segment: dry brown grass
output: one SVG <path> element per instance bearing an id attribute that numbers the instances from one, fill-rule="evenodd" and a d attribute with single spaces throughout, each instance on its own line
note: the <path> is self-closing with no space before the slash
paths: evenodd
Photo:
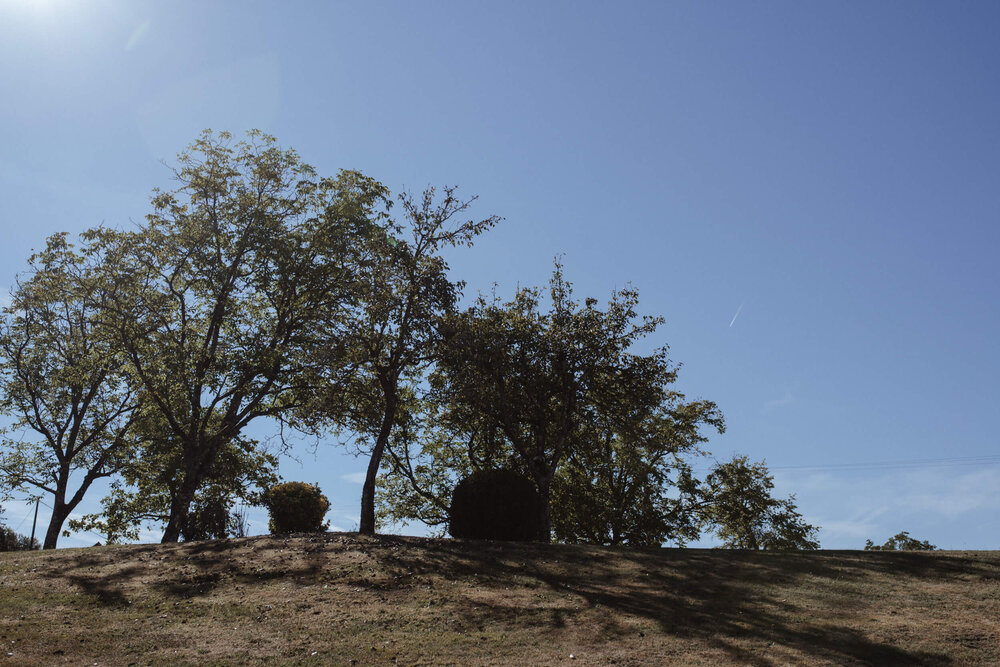
<path id="1" fill-rule="evenodd" d="M 670 549 L 637 551 L 575 546 L 510 544 L 330 533 L 316 536 L 264 537 L 165 546 L 137 545 L 0 555 L 0 661 L 21 665 L 240 664 L 570 664 L 937 665 L 1000 664 L 1000 552 L 877 553 L 868 552 L 760 553 Z"/>

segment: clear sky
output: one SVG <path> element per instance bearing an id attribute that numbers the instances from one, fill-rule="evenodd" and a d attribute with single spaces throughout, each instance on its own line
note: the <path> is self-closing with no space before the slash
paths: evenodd
<path id="1" fill-rule="evenodd" d="M 994 2 L 543 2 L 291 2 L 287 3 L 0 0 L 0 287 L 9 285 L 47 234 L 143 219 L 152 187 L 170 187 L 168 162 L 204 128 L 269 131 L 326 174 L 358 168 L 397 191 L 451 183 L 480 198 L 475 212 L 507 218 L 474 247 L 451 254 L 454 278 L 468 281 L 467 297 L 495 282 L 506 296 L 519 284 L 544 284 L 559 252 L 578 295 L 601 298 L 630 281 L 640 292 L 642 310 L 668 320 L 649 345 L 670 344 L 672 359 L 683 364 L 678 385 L 689 397 L 716 400 L 728 420 L 728 431 L 707 445 L 721 459 L 739 451 L 772 466 L 781 495 L 795 493 L 806 520 L 819 525 L 824 548 L 857 548 L 904 530 L 945 548 L 1000 549 L 1000 451 L 997 434 L 1000 322 L 1000 219 L 1000 5 Z M 282 462 L 283 476 L 319 483 L 333 503 L 333 526 L 351 530 L 357 521 L 364 460 L 345 456 L 332 444 Z M 6 522 L 26 533 L 26 506 L 8 504 Z M 62 540 L 65 547 L 94 542 L 91 535 Z"/>

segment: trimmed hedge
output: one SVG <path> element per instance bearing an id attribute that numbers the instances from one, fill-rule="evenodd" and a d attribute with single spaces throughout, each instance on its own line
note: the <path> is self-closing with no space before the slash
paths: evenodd
<path id="1" fill-rule="evenodd" d="M 269 529 L 272 534 L 279 534 L 303 532 L 324 532 L 330 525 L 323 520 L 330 505 L 328 500 L 321 492 L 318 486 L 300 482 L 289 482 L 273 486 L 264 494 L 263 501 L 270 514 Z"/>

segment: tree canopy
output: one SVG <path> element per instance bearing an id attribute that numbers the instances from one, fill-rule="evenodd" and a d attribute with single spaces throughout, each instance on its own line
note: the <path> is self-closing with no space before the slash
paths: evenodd
<path id="1" fill-rule="evenodd" d="M 421 429 L 423 437 L 401 437 L 391 449 L 389 472 L 394 498 L 383 496 L 390 516 L 445 523 L 448 487 L 469 470 L 507 467 L 521 472 L 535 483 L 542 500 L 541 539 L 548 540 L 554 527 L 558 539 L 615 543 L 655 533 L 660 541 L 676 533 L 668 501 L 662 492 L 670 477 L 667 463 L 704 440 L 700 426 L 724 427 L 721 415 L 711 401 L 685 402 L 684 395 L 670 389 L 677 376 L 664 347 L 642 356 L 631 349 L 637 342 L 654 331 L 661 319 L 637 316 L 638 293 L 630 289 L 613 293 L 606 310 L 601 310 L 595 298 L 580 304 L 572 300 L 572 288 L 557 261 L 549 287 L 549 311 L 541 312 L 539 290 L 522 287 L 508 303 L 481 296 L 467 311 L 447 317 L 424 405 L 428 413 L 409 434 Z M 638 517 L 630 511 L 647 502 L 649 510 Z"/>
<path id="2" fill-rule="evenodd" d="M 937 550 L 936 546 L 931 544 L 926 540 L 921 541 L 911 537 L 907 531 L 903 531 L 890 538 L 883 545 L 876 545 L 868 538 L 864 547 L 864 551 L 928 551 Z"/>
<path id="3" fill-rule="evenodd" d="M 29 274 L 19 279 L 0 324 L 0 409 L 13 418 L 0 443 L 0 481 L 6 488 L 52 496 L 53 509 L 43 545 L 47 549 L 55 548 L 65 519 L 81 502 L 94 481 L 118 474 L 135 457 L 136 439 L 132 430 L 140 410 L 140 394 L 127 377 L 125 356 L 110 340 L 101 318 L 110 293 L 98 277 L 101 256 L 90 243 L 76 250 L 62 233 L 49 237 L 45 249 L 29 257 Z"/>
<path id="4" fill-rule="evenodd" d="M 177 158 L 174 188 L 153 191 L 151 212 L 132 229 L 91 228 L 73 245 L 63 233 L 31 257 L 0 323 L 0 408 L 14 420 L 0 441 L 0 489 L 52 495 L 55 509 L 44 542 L 49 549 L 95 479 L 112 478 L 101 512 L 70 520 L 69 527 L 99 530 L 109 541 L 135 539 L 143 522 L 163 523 L 163 542 L 223 535 L 233 500 L 258 505 L 277 480 L 277 451 L 246 434 L 251 422 L 271 419 L 283 445 L 286 428 L 313 434 L 345 434 L 369 460 L 361 501 L 360 531 L 373 534 L 379 522 L 419 520 L 441 527 L 453 518 L 450 503 L 457 481 L 509 475 L 535 487 L 538 539 L 616 545 L 684 544 L 709 529 L 733 548 L 816 548 L 815 528 L 802 520 L 792 498 L 776 500 L 768 468 L 741 457 L 717 466 L 701 481 L 693 473 L 709 432 L 726 428 L 720 409 L 711 400 L 690 400 L 674 387 L 679 373 L 665 345 L 650 350 L 646 343 L 664 319 L 638 315 L 638 292 L 630 287 L 613 292 L 603 308 L 595 298 L 576 300 L 558 257 L 547 289 L 519 288 L 510 300 L 481 295 L 463 310 L 458 304 L 464 284 L 449 277 L 446 249 L 468 245 L 500 219 L 469 217 L 472 199 L 460 199 L 454 186 L 393 199 L 385 185 L 355 170 L 324 177 L 272 137 L 252 130 L 243 141 L 208 130 Z"/>
<path id="5" fill-rule="evenodd" d="M 816 528 L 803 520 L 794 503 L 794 496 L 784 499 L 774 498 L 771 493 L 774 487 L 773 478 L 763 462 L 751 463 L 746 456 L 737 456 L 728 462 L 717 465 L 706 478 L 702 494 L 707 500 L 702 511 L 702 523 L 723 540 L 723 547 L 736 549 L 799 550 L 817 549 L 820 545 L 815 538 Z"/>
<path id="6" fill-rule="evenodd" d="M 175 190 L 154 192 L 152 212 L 137 232 L 98 230 L 90 233 L 106 255 L 104 267 L 110 297 L 106 313 L 109 327 L 147 406 L 151 429 L 163 429 L 158 441 L 176 449 L 178 456 L 166 458 L 177 466 L 163 542 L 177 541 L 182 532 L 189 507 L 224 446 L 235 441 L 249 423 L 264 416 L 294 425 L 296 410 L 313 401 L 322 386 L 327 411 L 333 410 L 349 366 L 347 321 L 358 302 L 355 278 L 365 240 L 372 234 L 376 208 L 386 197 L 384 186 L 356 172 L 343 171 L 335 178 L 321 178 L 291 150 L 280 149 L 273 138 L 253 131 L 247 140 L 234 144 L 228 133 L 206 133 L 178 158 Z"/>

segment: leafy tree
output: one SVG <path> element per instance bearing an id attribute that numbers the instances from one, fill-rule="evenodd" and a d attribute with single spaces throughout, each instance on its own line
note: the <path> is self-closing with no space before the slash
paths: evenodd
<path id="1" fill-rule="evenodd" d="M 52 495 L 53 510 L 44 540 L 44 549 L 55 549 L 64 521 L 83 499 L 93 482 L 119 472 L 133 457 L 136 442 L 131 432 L 141 403 L 125 372 L 125 359 L 109 340 L 100 318 L 109 294 L 97 276 L 101 256 L 90 243 L 76 251 L 63 233 L 48 238 L 45 249 L 29 257 L 29 274 L 18 281 L 0 324 L 0 409 L 15 418 L 0 441 L 0 483 L 11 489 Z"/>
<path id="2" fill-rule="evenodd" d="M 737 456 L 731 461 L 719 464 L 708 475 L 701 491 L 703 499 L 701 503 L 702 523 L 722 539 L 726 548 L 746 549 L 791 550 L 817 549 L 819 544 L 815 537 L 816 527 L 804 522 L 794 503 L 794 496 L 784 499 L 776 499 L 770 494 L 774 486 L 772 477 L 764 463 L 750 463 L 746 456 Z"/>
<path id="3" fill-rule="evenodd" d="M 670 391 L 661 410 L 639 418 L 619 403 L 614 421 L 598 420 L 587 440 L 588 446 L 576 448 L 556 473 L 552 507 L 554 532 L 559 541 L 609 545 L 658 546 L 668 541 L 683 545 L 686 541 L 696 539 L 700 533 L 697 513 L 690 510 L 700 499 L 688 456 L 700 454 L 699 444 L 706 440 L 700 429 L 704 424 L 723 430 L 723 419 L 714 403 L 703 401 L 686 402 L 682 394 Z"/>
<path id="4" fill-rule="evenodd" d="M 230 536 L 230 508 L 232 504 L 231 500 L 225 498 L 213 497 L 192 505 L 182 534 L 184 541 L 194 541 L 220 539 Z"/>
<path id="5" fill-rule="evenodd" d="M 546 537 L 551 534 L 554 515 L 559 517 L 557 536 L 563 539 L 588 539 L 590 527 L 574 533 L 571 504 L 589 492 L 574 493 L 573 489 L 591 489 L 598 472 L 594 466 L 609 443 L 624 452 L 642 446 L 659 452 L 651 468 L 699 441 L 697 426 L 704 422 L 723 425 L 714 404 L 703 402 L 683 406 L 683 396 L 668 389 L 677 377 L 664 348 L 642 356 L 629 351 L 635 342 L 653 332 L 662 319 L 646 317 L 636 324 L 637 293 L 630 288 L 613 294 L 606 311 L 599 310 L 596 299 L 587 299 L 582 306 L 572 300 L 571 289 L 557 260 L 550 286 L 551 305 L 548 313 L 539 312 L 539 290 L 522 288 L 507 304 L 481 297 L 465 312 L 447 317 L 422 417 L 413 421 L 389 447 L 389 488 L 399 496 L 384 495 L 389 518 L 412 517 L 440 525 L 446 522 L 448 493 L 459 477 L 474 469 L 511 468 L 532 479 L 543 501 L 539 522 Z M 607 492 L 633 498 L 648 490 L 649 484 L 626 484 Z M 627 518 L 604 515 L 594 520 L 606 529 L 613 520 L 624 535 Z M 565 468 L 564 487 L 557 474 Z M 419 443 L 420 451 L 414 455 L 413 444 Z M 552 499 L 561 500 L 553 510 Z"/>
<path id="6" fill-rule="evenodd" d="M 338 390 L 350 373 L 347 317 L 357 305 L 357 266 L 369 238 L 377 230 L 375 210 L 387 197 L 382 185 L 356 172 L 342 171 L 337 178 L 320 178 L 294 151 L 280 149 L 273 138 L 255 131 L 234 146 L 229 133 L 206 133 L 178 158 L 175 190 L 153 192 L 153 211 L 137 231 L 94 230 L 90 235 L 104 248 L 107 283 L 113 287 L 106 312 L 109 327 L 150 412 L 150 421 L 166 430 L 160 442 L 177 454 L 162 459 L 171 465 L 170 505 L 162 541 L 179 540 L 191 505 L 224 447 L 237 441 L 242 430 L 254 420 L 267 416 L 294 427 L 310 428 L 301 411 L 322 396 L 327 414 L 336 413 L 344 394 Z"/>
<path id="7" fill-rule="evenodd" d="M 910 537 L 908 531 L 903 531 L 890 538 L 882 545 L 875 545 L 870 539 L 866 541 L 864 550 L 869 551 L 930 551 L 938 549 L 926 540 L 922 541 Z"/>
<path id="8" fill-rule="evenodd" d="M 37 540 L 33 540 L 29 537 L 17 533 L 8 527 L 0 524 L 0 552 L 5 552 L 35 550 L 40 549 Z"/>
<path id="9" fill-rule="evenodd" d="M 102 500 L 102 511 L 69 521 L 70 529 L 94 531 L 104 535 L 107 543 L 139 539 L 141 526 L 151 524 L 163 524 L 169 520 L 170 512 L 183 480 L 182 450 L 168 439 L 147 434 L 133 464 L 124 468 L 112 484 L 111 492 Z M 187 521 L 181 535 L 187 540 L 223 537 L 225 532 L 238 533 L 235 517 L 230 515 L 225 521 L 225 530 L 216 520 L 211 527 L 206 521 L 214 511 L 218 519 L 220 506 L 229 509 L 235 501 L 252 505 L 261 504 L 263 492 L 277 482 L 278 459 L 272 454 L 265 452 L 256 441 L 241 436 L 221 446 L 190 505 L 196 517 Z"/>
<path id="10" fill-rule="evenodd" d="M 362 373 L 355 391 L 351 422 L 354 431 L 373 440 L 362 496 L 359 531 L 364 534 L 374 534 L 376 478 L 393 428 L 397 426 L 408 395 L 413 396 L 413 386 L 430 360 L 439 336 L 437 325 L 441 317 L 453 311 L 462 284 L 450 281 L 447 276 L 448 267 L 440 252 L 445 248 L 459 245 L 470 246 L 476 236 L 495 224 L 500 219 L 492 217 L 479 221 L 456 222 L 474 200 L 462 201 L 457 198 L 453 187 L 446 187 L 440 200 L 436 200 L 434 188 L 426 190 L 419 201 L 406 194 L 399 197 L 406 221 L 402 223 L 387 218 L 385 233 L 374 236 L 370 241 L 365 259 L 359 264 L 358 295 L 364 307 L 358 310 L 354 331 L 359 335 L 358 354 Z"/>

